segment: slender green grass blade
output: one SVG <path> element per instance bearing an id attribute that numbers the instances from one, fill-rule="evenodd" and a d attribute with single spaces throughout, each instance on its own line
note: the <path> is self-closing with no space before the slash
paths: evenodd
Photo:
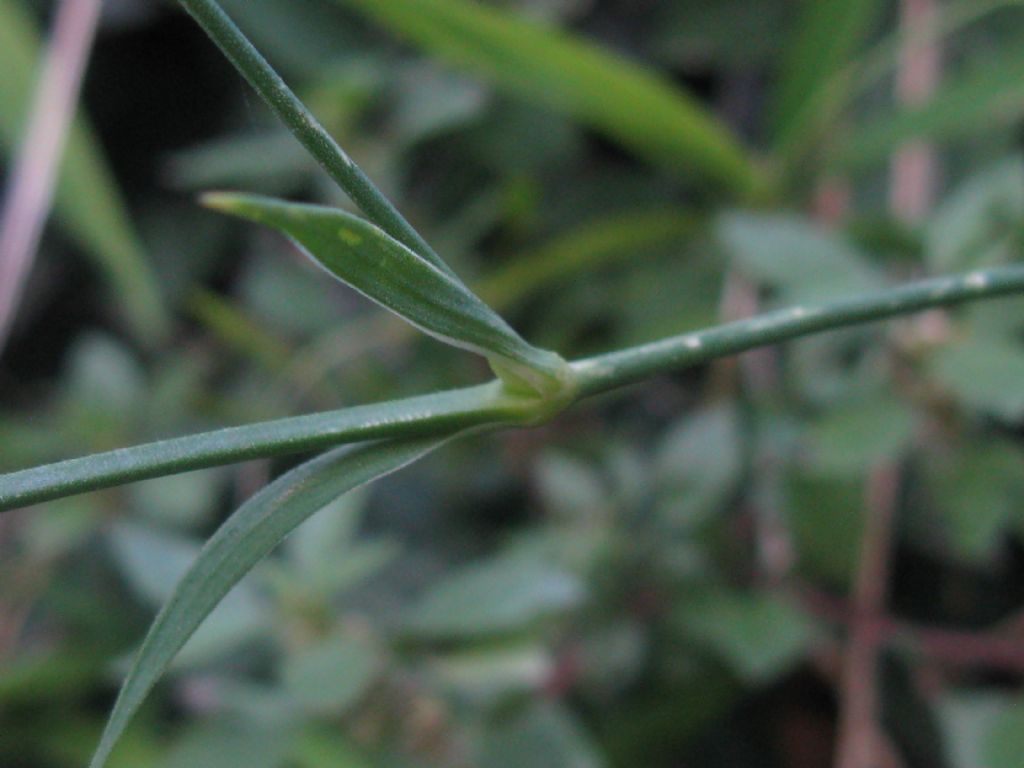
<path id="1" fill-rule="evenodd" d="M 884 4 L 878 0 L 814 0 L 802 4 L 802 11 L 792 44 L 787 47 L 773 110 L 772 141 L 776 152 L 786 155 L 807 147 L 807 140 L 826 126 L 836 113 L 836 107 L 843 102 L 841 91 L 849 88 L 849 84 L 836 84 L 836 75 L 843 70 L 878 18 Z"/>
<path id="2" fill-rule="evenodd" d="M 123 685 L 91 763 L 91 768 L 103 768 L 111 751 L 131 719 L 177 653 L 215 607 L 246 574 L 296 527 L 327 504 L 346 492 L 400 469 L 440 446 L 449 438 L 432 438 L 381 442 L 333 450 L 287 473 L 243 504 L 211 537 L 154 621 Z"/>
<path id="3" fill-rule="evenodd" d="M 822 131 L 834 125 L 836 120 L 858 99 L 877 87 L 898 68 L 901 52 L 905 46 L 950 38 L 965 28 L 1002 11 L 1015 10 L 1024 5 L 1024 0 L 962 0 L 944 5 L 939 9 L 934 26 L 930 28 L 908 30 L 900 28 L 887 34 L 829 77 L 817 102 L 812 125 Z M 811 142 L 791 143 L 784 149 L 790 153 L 789 161 L 796 161 L 801 148 L 814 146 Z"/>
<path id="4" fill-rule="evenodd" d="M 256 362 L 267 370 L 276 373 L 286 369 L 292 356 L 288 344 L 247 314 L 244 310 L 222 297 L 210 291 L 198 290 L 190 298 L 188 304 L 194 317 L 222 343 L 228 348 L 236 350 L 247 358 Z"/>
<path id="5" fill-rule="evenodd" d="M 285 233 L 333 275 L 420 329 L 444 342 L 482 355 L 501 366 L 511 368 L 513 373 L 540 393 L 556 388 L 565 367 L 564 361 L 554 353 L 537 349 L 526 342 L 496 313 L 459 281 L 437 268 L 374 225 L 338 209 L 288 203 L 259 197 L 219 193 L 204 197 L 206 204 L 216 209 L 273 227 Z"/>
<path id="6" fill-rule="evenodd" d="M 921 139 L 949 141 L 975 134 L 978 130 L 990 130 L 1010 125 L 1024 114 L 1024 55 L 1016 50 L 998 56 L 959 75 L 948 79 L 932 99 L 918 108 L 887 115 L 872 122 L 855 127 L 840 145 L 835 157 L 836 167 L 846 170 L 857 170 L 886 160 L 897 147 L 910 140 Z"/>
<path id="7" fill-rule="evenodd" d="M 160 338 L 169 328 L 169 316 L 143 249 L 132 227 L 115 182 L 103 159 L 98 143 L 83 119 L 79 119 L 71 126 L 55 198 L 55 209 L 61 222 L 96 262 L 110 282 L 111 291 L 132 326 L 144 340 Z M 28 107 L 40 53 L 39 37 L 32 20 L 17 0 L 0 0 L 0 147 L 9 152 L 17 147 Z"/>
<path id="8" fill-rule="evenodd" d="M 490 305 L 500 310 L 530 296 L 596 270 L 610 263 L 644 254 L 645 250 L 682 240 L 698 232 L 705 220 L 699 215 L 680 210 L 663 209 L 638 211 L 602 217 L 557 238 L 537 249 L 519 256 L 483 279 L 476 287 L 481 297 Z"/>
<path id="9" fill-rule="evenodd" d="M 587 124 L 657 166 L 703 180 L 714 181 L 743 196 L 759 187 L 759 172 L 752 161 L 727 129 L 692 97 L 645 68 L 555 28 L 531 22 L 494 7 L 467 0 L 341 0 L 440 58 L 483 76 L 521 96 L 566 113 Z"/>

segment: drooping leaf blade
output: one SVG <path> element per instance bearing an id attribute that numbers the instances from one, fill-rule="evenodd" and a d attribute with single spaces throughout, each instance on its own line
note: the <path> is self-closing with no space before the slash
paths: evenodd
<path id="1" fill-rule="evenodd" d="M 728 129 L 694 99 L 652 71 L 551 26 L 534 23 L 497 8 L 467 0 L 340 0 L 450 63 L 472 71 L 521 96 L 566 113 L 596 129 L 644 159 L 675 172 L 708 179 L 743 195 L 759 185 L 759 172 Z"/>
<path id="2" fill-rule="evenodd" d="M 73 123 L 69 132 L 54 202 L 57 216 L 105 274 L 111 285 L 111 291 L 135 330 L 146 340 L 158 337 L 168 330 L 169 317 L 143 249 L 133 228 L 114 180 L 104 160 L 98 143 L 84 119 L 80 118 Z M 0 147 L 6 152 L 15 151 L 21 138 L 40 53 L 39 37 L 33 21 L 17 0 L 0 0 L 0 122 Z"/>
<path id="3" fill-rule="evenodd" d="M 276 228 L 286 234 L 330 273 L 372 300 L 443 342 L 480 354 L 503 365 L 508 365 L 536 390 L 543 392 L 550 386 L 549 380 L 559 378 L 565 363 L 553 353 L 530 346 L 496 313 L 459 281 L 437 268 L 374 225 L 338 209 L 290 203 L 252 196 L 219 193 L 204 197 L 206 204 L 216 209 Z"/>
<path id="4" fill-rule="evenodd" d="M 109 542 L 112 558 L 132 592 L 144 603 L 158 609 L 172 596 L 178 583 L 193 564 L 201 549 L 200 541 L 164 530 L 123 522 L 113 529 Z M 242 644 L 266 632 L 273 620 L 269 607 L 262 599 L 257 584 L 242 583 L 221 601 L 178 653 L 174 663 L 178 669 L 207 665 L 224 657 Z"/>
<path id="5" fill-rule="evenodd" d="M 380 442 L 333 450 L 290 471 L 269 485 L 244 504 L 213 534 L 154 621 L 123 685 L 91 763 L 91 768 L 102 768 L 123 731 L 150 691 L 168 667 L 176 654 L 214 608 L 242 578 L 298 525 L 342 494 L 397 470 L 420 458 L 447 441 L 448 437 L 428 438 Z"/>

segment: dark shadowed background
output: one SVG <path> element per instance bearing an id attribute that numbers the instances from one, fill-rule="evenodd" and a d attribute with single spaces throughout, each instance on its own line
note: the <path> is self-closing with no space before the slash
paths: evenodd
<path id="1" fill-rule="evenodd" d="M 110 765 L 231 768 L 700 766 L 704 768 L 1019 768 L 1024 750 L 1024 345 L 1024 301 L 1007 299 L 823 336 L 678 373 L 585 404 L 541 429 L 470 438 L 321 511 L 244 580 L 198 632 L 130 729 Z M 529 340 L 573 358 L 794 304 L 1018 260 L 1024 232 L 1024 164 L 1019 153 L 1024 101 L 1024 3 L 1005 0 L 442 0 L 346 0 L 225 0 L 222 4 L 342 144 L 452 266 Z M 487 365 L 418 335 L 323 273 L 278 234 L 201 208 L 199 193 L 224 188 L 350 206 L 190 19 L 172 2 L 107 0 L 53 209 L 0 353 L 0 472 L 188 432 L 403 396 L 485 380 Z M 205 539 L 229 513 L 296 459 L 196 472 L 54 502 L 0 516 L 0 765 L 11 768 L 83 767 L 94 747 L 133 649 Z M 0 0 L 0 160 L 9 179 L 55 3 Z M 633 99 L 601 73 L 560 82 L 549 32 L 554 26 L 657 78 L 657 97 Z M 679 154 L 689 129 L 671 123 L 678 100 L 715 115 L 749 178 Z M 468 7 L 467 21 L 418 36 L 414 19 Z M 486 32 L 505 29 L 522 60 L 495 47 Z"/>

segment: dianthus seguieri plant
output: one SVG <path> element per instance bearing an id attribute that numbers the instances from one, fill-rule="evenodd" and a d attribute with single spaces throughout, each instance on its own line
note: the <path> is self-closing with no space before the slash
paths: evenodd
<path id="1" fill-rule="evenodd" d="M 97 454 L 0 476 L 0 511 L 139 480 L 262 457 L 323 450 L 320 456 L 288 472 L 247 501 L 213 535 L 154 622 L 126 678 L 91 764 L 101 768 L 134 714 L 182 646 L 232 587 L 299 524 L 341 494 L 395 471 L 452 441 L 481 430 L 525 427 L 545 423 L 581 399 L 708 360 L 849 325 L 872 322 L 925 309 L 1024 291 L 1024 267 L 1008 267 L 939 278 L 814 306 L 800 306 L 585 359 L 568 361 L 555 352 L 531 345 L 461 280 L 325 131 L 214 0 L 180 1 L 302 144 L 363 212 L 365 220 L 340 210 L 224 192 L 209 193 L 202 199 L 208 207 L 278 230 L 294 242 L 329 273 L 435 339 L 485 358 L 496 376 L 490 382 L 421 396 L 221 430 Z M 712 163 L 715 146 L 693 143 L 694 163 Z M 734 178 L 727 150 L 718 153 L 723 176 Z M 754 191 L 761 182 L 743 183 Z"/>

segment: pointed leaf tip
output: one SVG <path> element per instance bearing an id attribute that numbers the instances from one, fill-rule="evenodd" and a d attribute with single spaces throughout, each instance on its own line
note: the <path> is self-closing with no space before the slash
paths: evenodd
<path id="1" fill-rule="evenodd" d="M 385 441 L 335 449 L 288 472 L 255 495 L 230 516 L 206 544 L 154 621 L 124 682 L 89 768 L 103 768 L 124 730 L 178 652 L 218 604 L 246 574 L 296 527 L 339 496 L 408 465 L 451 439 L 452 434 L 438 437 Z"/>
<path id="2" fill-rule="evenodd" d="M 374 225 L 344 211 L 326 207 L 292 203 L 255 196 L 219 192 L 204 194 L 202 201 L 207 207 L 275 228 L 290 237 L 309 256 L 337 278 L 426 333 L 446 343 L 488 357 L 499 376 L 517 386 L 544 396 L 563 390 L 568 367 L 556 353 L 536 348 L 525 341 L 493 310 L 461 282 L 430 263 Z"/>

